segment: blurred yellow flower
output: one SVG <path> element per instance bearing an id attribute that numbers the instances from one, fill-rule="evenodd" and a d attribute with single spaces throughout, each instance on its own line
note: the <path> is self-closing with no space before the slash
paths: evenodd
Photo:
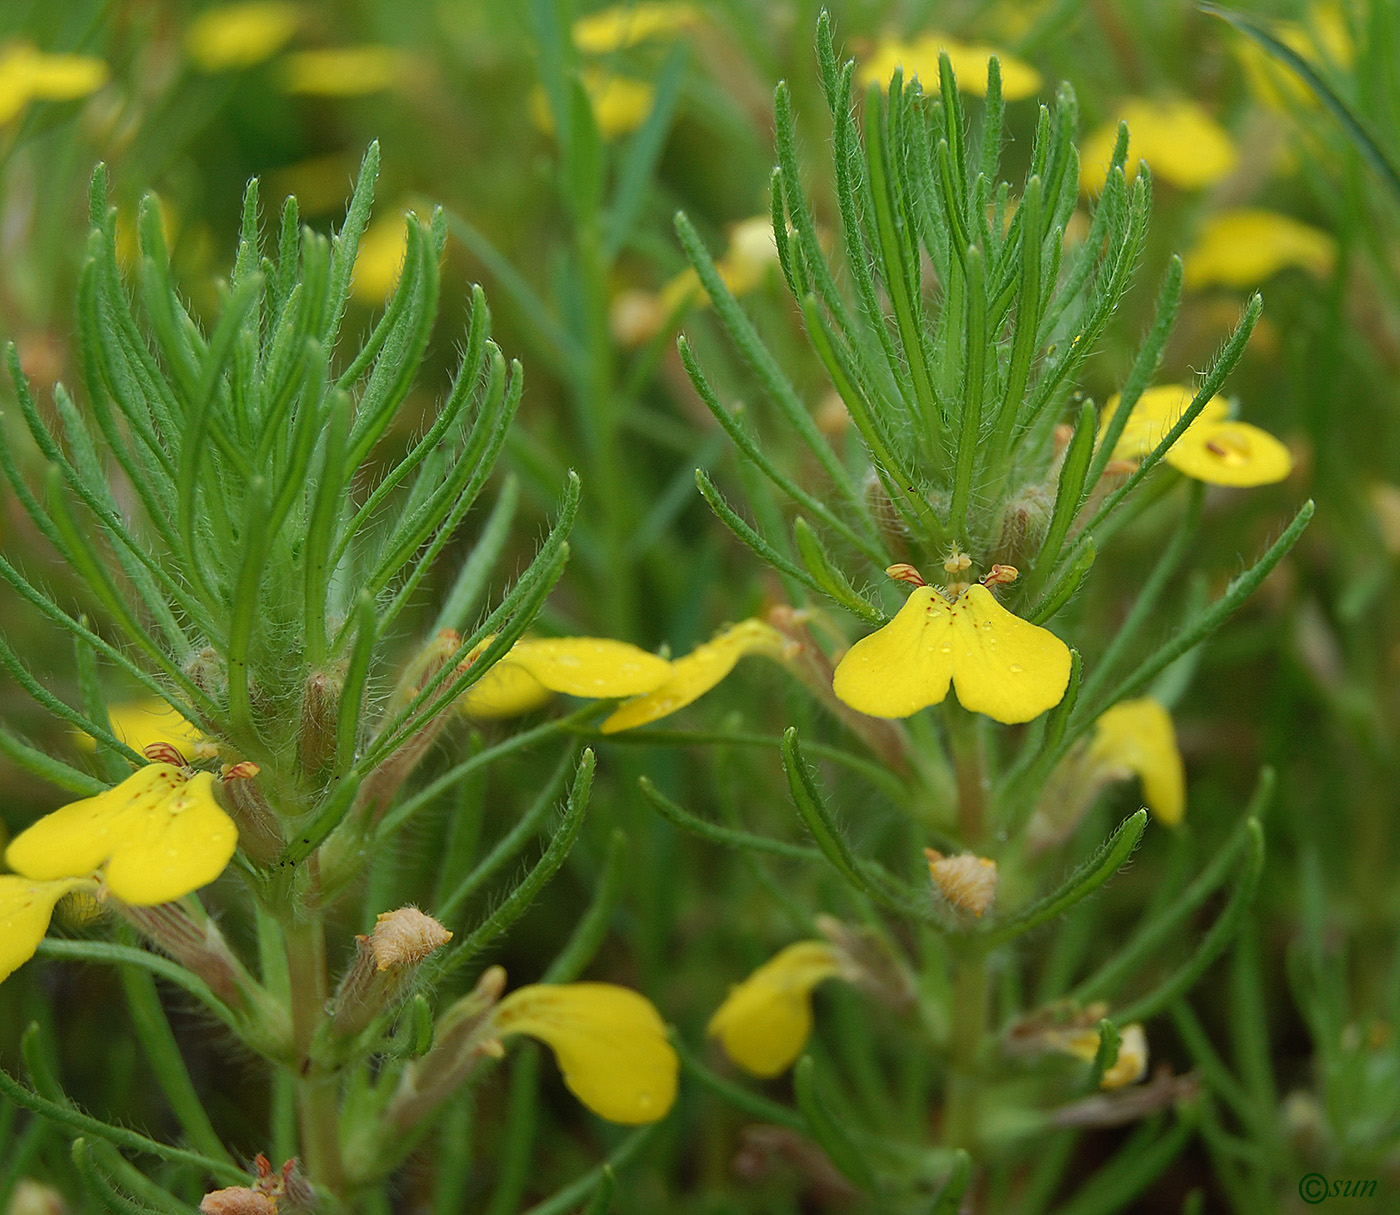
<path id="1" fill-rule="evenodd" d="M 1196 102 L 1182 99 L 1168 100 L 1130 98 L 1121 105 L 1118 116 L 1129 125 L 1130 140 L 1125 172 L 1130 181 L 1136 174 L 1138 161 L 1147 161 L 1155 179 L 1186 189 L 1197 189 L 1217 182 L 1233 170 L 1238 156 L 1229 134 Z M 1096 194 L 1103 190 L 1118 133 L 1119 119 L 1114 119 L 1087 136 L 1080 145 L 1080 187 L 1086 192 Z"/>
<path id="2" fill-rule="evenodd" d="M 1033 67 L 1003 51 L 989 45 L 964 43 L 936 33 L 927 33 L 908 40 L 888 39 L 879 43 L 857 69 L 857 81 L 863 88 L 871 84 L 887 85 L 896 69 L 902 67 L 905 83 L 918 76 L 926 93 L 937 93 L 939 88 L 939 53 L 946 50 L 961 93 L 985 96 L 989 60 L 994 56 L 999 60 L 1004 100 L 1017 100 L 1033 96 L 1040 87 L 1041 77 Z"/>
<path id="3" fill-rule="evenodd" d="M 283 48 L 295 33 L 302 21 L 297 5 L 279 0 L 250 0 L 250 2 L 224 5 L 204 10 L 191 21 L 185 36 L 185 47 L 191 61 L 201 72 L 214 73 L 243 69 L 266 61 Z"/>
<path id="4" fill-rule="evenodd" d="M 1249 424 L 1228 419 L 1228 405 L 1214 397 L 1166 454 L 1164 460 L 1183 474 L 1208 483 L 1237 487 L 1251 487 L 1281 481 L 1292 471 L 1292 457 L 1287 447 L 1272 435 Z M 1164 385 L 1148 389 L 1141 395 L 1113 451 L 1114 458 L 1135 460 L 1151 452 L 1179 420 L 1195 394 L 1184 385 Z M 1121 400 L 1117 393 L 1108 401 L 1100 421 L 1100 434 L 1106 429 Z"/>
<path id="5" fill-rule="evenodd" d="M 585 54 L 604 55 L 628 48 L 643 42 L 675 35 L 697 24 L 701 15 L 692 4 L 645 0 L 639 3 L 611 6 L 580 17 L 573 23 L 572 34 L 575 47 Z"/>
<path id="6" fill-rule="evenodd" d="M 636 345 L 653 337 L 666 321 L 690 302 L 701 308 L 711 303 L 693 268 L 688 268 L 672 278 L 659 293 L 633 291 L 623 292 L 614 299 L 610 313 L 610 327 L 615 337 L 627 345 Z M 721 279 L 735 296 L 744 295 L 762 286 L 779 263 L 771 216 L 763 215 L 743 220 L 731 226 L 727 250 L 715 265 Z"/>
<path id="7" fill-rule="evenodd" d="M 822 981 L 842 974 L 842 959 L 828 942 L 812 940 L 790 944 L 734 987 L 708 1023 L 707 1035 L 718 1038 L 727 1056 L 750 1073 L 763 1078 L 777 1076 L 800 1056 L 813 1027 L 811 992 Z"/>
<path id="8" fill-rule="evenodd" d="M 4 875 L 0 877 L 0 982 L 6 978 L 33 955 L 48 928 L 55 904 L 67 894 L 80 888 L 97 889 L 97 883 L 86 877 L 68 877 L 55 880 L 35 880 L 26 876 Z"/>
<path id="9" fill-rule="evenodd" d="M 1306 25 L 1287 21 L 1270 21 L 1269 30 L 1279 40 L 1326 75 L 1329 67 L 1346 71 L 1355 60 L 1355 50 L 1342 5 L 1334 3 L 1324 4 L 1315 3 L 1308 6 Z M 1248 37 L 1237 35 L 1231 41 L 1252 91 L 1264 103 L 1274 109 L 1285 111 L 1295 105 L 1315 106 L 1319 103 L 1312 91 L 1292 70 L 1276 61 Z"/>
<path id="10" fill-rule="evenodd" d="M 1184 258 L 1185 283 L 1189 288 L 1200 289 L 1215 285 L 1248 289 L 1256 287 L 1283 269 L 1296 266 L 1320 277 L 1329 274 L 1335 260 L 1336 242 L 1330 234 L 1282 214 L 1256 207 L 1218 212 L 1205 221 L 1194 245 Z"/>
<path id="11" fill-rule="evenodd" d="M 112 731 L 120 740 L 139 753 L 144 753 L 146 746 L 157 743 L 170 743 L 192 757 L 203 757 L 218 753 L 203 733 L 164 701 L 154 696 L 138 700 L 119 702 L 109 706 L 108 715 Z M 95 743 L 87 733 L 76 732 L 76 742 L 86 751 L 95 750 Z"/>
<path id="12" fill-rule="evenodd" d="M 710 641 L 702 644 L 690 653 L 670 663 L 667 679 L 646 693 L 622 704 L 601 725 L 602 733 L 613 733 L 647 724 L 665 717 L 698 699 L 725 678 L 743 656 L 756 653 L 782 658 L 789 647 L 789 640 L 770 625 L 758 619 L 749 619 L 726 629 Z"/>
<path id="13" fill-rule="evenodd" d="M 1024 621 L 1004 608 L 986 586 L 975 582 L 951 599 L 933 586 L 919 585 L 890 623 L 854 644 L 834 669 L 833 690 L 838 699 L 858 711 L 875 717 L 906 717 L 945 698 L 951 683 L 963 707 L 1006 723 L 1026 722 L 1059 703 L 1067 687 L 1071 663 L 1069 648 L 1050 631 Z"/>
<path id="14" fill-rule="evenodd" d="M 1107 1091 L 1137 1082 L 1147 1073 L 1148 1051 L 1144 1028 L 1140 1023 L 1134 1022 L 1121 1029 L 1118 1058 L 1105 1072 L 1099 1086 Z M 1050 1042 L 1057 1049 L 1090 1063 L 1096 1058 L 1101 1038 L 1100 1030 L 1094 1029 L 1072 1030 L 1050 1035 Z"/>
<path id="15" fill-rule="evenodd" d="M 591 104 L 600 135 L 605 139 L 616 138 L 634 131 L 644 123 L 652 108 L 655 90 L 649 82 L 589 67 L 580 72 L 580 80 Z M 530 96 L 530 113 L 537 126 L 547 134 L 553 134 L 553 116 L 543 89 L 537 87 Z"/>
<path id="16" fill-rule="evenodd" d="M 1168 826 L 1176 826 L 1183 817 L 1185 805 L 1185 775 L 1171 716 L 1164 706 L 1149 697 L 1120 702 L 1099 717 L 1088 751 L 1088 760 L 1096 773 L 1116 778 L 1136 775 L 1141 781 L 1143 798 L 1152 814 Z"/>
<path id="17" fill-rule="evenodd" d="M 545 1042 L 554 1053 L 566 1085 L 585 1106 L 606 1120 L 630 1126 L 658 1121 L 670 1111 L 676 1097 L 679 1060 L 667 1037 L 666 1027 L 653 1004 L 637 992 L 607 983 L 581 983 L 529 985 L 507 995 L 491 1014 L 492 1027 L 499 1037 L 524 1033 Z"/>
<path id="18" fill-rule="evenodd" d="M 376 306 L 384 301 L 396 287 L 402 269 L 407 243 L 407 228 L 403 216 L 397 218 L 373 221 L 362 234 L 358 247 L 352 281 L 352 295 L 367 305 Z"/>
<path id="19" fill-rule="evenodd" d="M 1400 486 L 1383 482 L 1376 482 L 1371 485 L 1369 492 L 1373 523 L 1386 553 L 1393 557 L 1400 556 Z"/>
<path id="20" fill-rule="evenodd" d="M 628 643 L 599 638 L 557 638 L 549 639 L 523 639 L 461 696 L 458 708 L 467 717 L 481 720 L 520 715 L 546 704 L 554 692 L 599 699 L 631 696 L 658 688 L 672 676 L 672 663 Z M 485 650 L 493 638 L 487 637 L 466 659 L 469 663 Z"/>
<path id="21" fill-rule="evenodd" d="M 27 43 L 12 42 L 0 49 L 0 125 L 18 116 L 31 100 L 74 100 L 90 94 L 106 83 L 109 73 L 106 62 L 94 56 L 71 54 L 45 54 Z"/>
<path id="22" fill-rule="evenodd" d="M 1289 449 L 1274 436 L 1261 429 L 1240 421 L 1223 421 L 1202 428 L 1193 424 L 1167 453 L 1166 461 L 1187 476 L 1213 484 L 1235 487 L 1253 487 L 1277 482 L 1287 478 L 1294 464 Z"/>
<path id="23" fill-rule="evenodd" d="M 286 56 L 281 62 L 282 86 L 287 93 L 312 96 L 341 97 L 364 95 L 384 90 L 401 82 L 407 74 L 410 58 L 404 51 L 390 46 L 371 44 L 294 52 Z"/>
<path id="24" fill-rule="evenodd" d="M 5 850 L 7 866 L 27 878 L 43 880 L 86 877 L 101 868 L 106 888 L 123 901 L 136 906 L 154 905 L 174 900 L 214 880 L 224 870 L 237 845 L 237 827 L 214 799 L 214 775 L 205 771 L 188 778 L 182 769 L 161 762 L 145 765 L 115 787 L 52 812 L 19 834 Z"/>

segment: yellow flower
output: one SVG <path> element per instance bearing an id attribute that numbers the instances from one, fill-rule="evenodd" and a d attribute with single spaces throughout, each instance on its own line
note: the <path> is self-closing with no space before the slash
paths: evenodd
<path id="1" fill-rule="evenodd" d="M 1118 1057 L 1115 1063 L 1105 1071 L 1099 1086 L 1107 1090 L 1119 1088 L 1135 1082 L 1145 1076 L 1148 1059 L 1148 1049 L 1143 1026 L 1135 1022 L 1120 1030 L 1120 1043 Z M 1100 1044 L 1100 1032 L 1096 1029 L 1073 1030 L 1051 1035 L 1051 1043 L 1057 1049 L 1090 1063 L 1095 1059 Z"/>
<path id="2" fill-rule="evenodd" d="M 642 125 L 651 111 L 655 91 L 651 83 L 589 67 L 580 72 L 580 80 L 591 104 L 599 132 L 604 139 L 616 138 L 634 131 Z M 553 134 L 553 116 L 543 89 L 537 87 L 530 96 L 530 112 L 537 126 L 547 134 Z"/>
<path id="3" fill-rule="evenodd" d="M 1117 776 L 1136 775 L 1141 779 L 1143 797 L 1152 813 L 1164 823 L 1172 827 L 1182 820 L 1185 802 L 1185 777 L 1171 716 L 1159 702 L 1149 698 L 1122 701 L 1105 712 L 1098 720 L 1088 754 L 1089 761 L 1096 770 Z"/>
<path id="4" fill-rule="evenodd" d="M 1234 145 L 1228 134 L 1197 102 L 1186 100 L 1153 100 L 1132 97 L 1123 103 L 1118 116 L 1128 124 L 1130 133 L 1129 153 L 1124 170 L 1130 180 L 1136 175 L 1138 160 L 1145 160 L 1151 168 L 1155 178 L 1185 189 L 1198 189 L 1220 180 L 1232 171 L 1238 159 Z M 1090 134 L 1080 146 L 1081 189 L 1096 194 L 1103 190 L 1118 132 L 1118 118 Z"/>
<path id="5" fill-rule="evenodd" d="M 1269 31 L 1292 50 L 1326 74 L 1327 67 L 1349 70 L 1355 58 L 1355 50 L 1342 7 L 1337 4 L 1314 4 L 1309 6 L 1307 26 L 1285 21 L 1270 22 Z M 1274 109 L 1285 111 L 1296 105 L 1316 107 L 1318 102 L 1312 91 L 1291 69 L 1278 63 L 1251 39 L 1241 35 L 1231 40 L 1252 90 L 1259 99 Z"/>
<path id="6" fill-rule="evenodd" d="M 492 719 L 519 715 L 544 705 L 555 691 L 576 696 L 603 699 L 635 695 L 658 688 L 672 676 L 672 663 L 628 643 L 596 638 L 523 639 L 463 694 L 458 706 L 466 716 L 476 719 Z M 467 657 L 468 664 L 484 651 L 492 639 L 488 637 Z"/>
<path id="7" fill-rule="evenodd" d="M 1236 487 L 1252 487 L 1281 481 L 1292 471 L 1292 457 L 1287 447 L 1271 434 L 1249 424 L 1228 419 L 1228 405 L 1214 397 L 1165 455 L 1165 462 L 1189 477 L 1214 484 Z M 1147 389 L 1139 399 L 1112 454 L 1118 459 L 1137 459 L 1153 450 L 1179 420 L 1195 394 L 1183 385 L 1165 385 Z M 1107 403 L 1099 426 L 1101 434 L 1115 413 L 1121 398 L 1117 393 Z"/>
<path id="8" fill-rule="evenodd" d="M 630 290 L 617 295 L 610 312 L 610 326 L 615 337 L 626 345 L 636 345 L 653 337 L 666 320 L 690 302 L 702 307 L 711 303 L 693 268 L 687 268 L 669 281 L 658 294 Z M 720 277 L 734 296 L 741 296 L 761 287 L 778 264 L 778 258 L 771 217 L 764 215 L 740 221 L 731 228 L 728 249 L 715 265 Z"/>
<path id="9" fill-rule="evenodd" d="M 144 766 L 118 785 L 98 795 L 62 807 L 33 824 L 14 839 L 4 853 L 8 866 L 25 877 L 40 880 L 85 877 L 102 867 L 106 888 L 126 903 L 139 906 L 170 902 L 212 881 L 224 870 L 237 845 L 237 827 L 213 798 L 214 775 L 204 771 L 188 779 L 181 769 L 162 762 Z"/>
<path id="10" fill-rule="evenodd" d="M 1184 257 L 1185 283 L 1197 290 L 1214 285 L 1251 289 L 1285 268 L 1298 267 L 1320 277 L 1329 274 L 1335 259 L 1336 243 L 1330 234 L 1279 213 L 1263 209 L 1237 209 L 1217 213 L 1206 221 L 1193 248 Z"/>
<path id="11" fill-rule="evenodd" d="M 607 1120 L 630 1126 L 658 1121 L 668 1113 L 676 1096 L 679 1060 L 666 1035 L 666 1027 L 655 1007 L 637 992 L 609 983 L 532 984 L 516 990 L 502 1000 L 491 1016 L 496 1035 L 527 1034 L 545 1042 L 554 1053 L 566 1085 L 585 1106 Z"/>
<path id="12" fill-rule="evenodd" d="M 407 229 L 403 217 L 397 219 L 375 221 L 363 233 L 358 247 L 352 282 L 352 294 L 366 304 L 377 305 L 383 302 L 397 285 L 404 259 L 407 242 Z"/>
<path id="13" fill-rule="evenodd" d="M 282 87 L 287 93 L 331 97 L 357 96 L 381 91 L 398 83 L 406 76 L 410 58 L 401 50 L 383 45 L 370 44 L 295 52 L 282 61 Z"/>
<path id="14" fill-rule="evenodd" d="M 879 717 L 906 717 L 945 698 L 951 682 L 963 707 L 1006 723 L 1026 722 L 1060 702 L 1067 686 L 1071 662 L 1069 648 L 1049 630 L 1027 623 L 1001 606 L 987 587 L 975 582 L 951 601 L 933 586 L 918 586 L 894 618 L 881 629 L 854 644 L 836 667 L 832 690 L 840 700 L 860 712 Z"/>
<path id="15" fill-rule="evenodd" d="M 939 87 L 939 53 L 946 50 L 961 92 L 977 96 L 985 96 L 989 59 L 995 55 L 1000 64 L 1003 98 L 1009 101 L 1033 96 L 1041 85 L 1041 76 L 1032 66 L 990 45 L 965 43 L 934 33 L 928 33 L 906 41 L 891 39 L 881 42 L 859 67 L 857 77 L 862 87 L 874 83 L 886 86 L 897 67 L 902 67 L 905 83 L 918 76 L 925 92 L 936 93 Z"/>
<path id="16" fill-rule="evenodd" d="M 136 752 L 143 753 L 148 744 L 169 743 L 193 757 L 216 754 L 216 749 L 203 733 L 164 701 L 154 696 L 138 700 L 119 702 L 109 706 L 108 714 L 112 732 Z M 95 750 L 95 744 L 87 733 L 77 733 L 76 742 L 85 750 Z"/>
<path id="17" fill-rule="evenodd" d="M 0 879 L 0 982 L 5 979 L 34 954 L 47 929 L 56 903 L 65 895 L 79 888 L 96 889 L 96 884 L 87 878 L 69 877 L 56 880 L 38 881 L 25 876 L 3 875 Z"/>
<path id="18" fill-rule="evenodd" d="M 843 969 L 839 955 L 829 943 L 813 940 L 790 944 L 733 988 L 708 1023 L 707 1034 L 718 1038 L 730 1060 L 762 1079 L 779 1075 L 799 1057 L 812 1030 L 812 990 L 823 980 L 840 975 Z"/>
<path id="19" fill-rule="evenodd" d="M 667 716 L 694 701 L 717 685 L 745 655 L 757 653 L 780 659 L 788 649 L 788 640 L 773 627 L 758 619 L 749 619 L 726 629 L 710 641 L 671 663 L 666 681 L 648 692 L 622 704 L 601 725 L 602 733 L 612 733 L 647 724 Z"/>
<path id="20" fill-rule="evenodd" d="M 191 22 L 185 36 L 186 51 L 195 66 L 207 74 L 248 68 L 265 61 L 282 49 L 296 32 L 301 20 L 297 7 L 282 0 L 252 0 L 206 9 Z"/>
<path id="21" fill-rule="evenodd" d="M 605 55 L 654 39 L 675 35 L 695 25 L 701 15 L 691 4 L 644 0 L 640 3 L 608 7 L 578 18 L 572 26 L 573 41 L 578 50 L 586 54 Z"/>
<path id="22" fill-rule="evenodd" d="M 11 43 L 0 50 L 0 124 L 8 122 L 21 112 L 31 100 L 74 100 L 94 92 L 108 80 L 108 66 L 102 59 L 89 55 L 41 53 L 28 43 Z"/>

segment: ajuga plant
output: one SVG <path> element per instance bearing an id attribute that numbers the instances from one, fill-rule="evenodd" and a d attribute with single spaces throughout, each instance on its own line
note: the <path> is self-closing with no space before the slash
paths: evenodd
<path id="1" fill-rule="evenodd" d="M 1209 1103 L 1195 1077 L 1163 1073 L 1143 1083 L 1153 1017 L 1190 1018 L 1185 997 L 1242 924 L 1261 872 L 1267 772 L 1218 853 L 1205 859 L 1187 831 L 1176 832 L 1176 867 L 1139 919 L 1090 951 L 1080 918 L 1084 901 L 1123 866 L 1148 827 L 1144 808 L 1095 845 L 1079 828 L 1106 783 L 1136 773 L 1153 816 L 1170 829 L 1183 818 L 1184 783 L 1167 702 L 1190 676 L 1180 661 L 1237 609 L 1295 543 L 1312 513 L 1311 502 L 1216 598 L 1173 593 L 1200 525 L 1206 483 L 1241 487 L 1281 480 L 1291 468 L 1286 447 L 1232 415 L 1221 391 L 1262 310 L 1257 295 L 1200 381 L 1187 387 L 1153 383 L 1181 294 L 1181 261 L 1171 259 L 1148 331 L 1116 395 L 1100 405 L 1078 390 L 1143 256 L 1152 193 L 1148 167 L 1128 166 L 1126 126 L 1080 236 L 1068 236 L 1080 202 L 1075 99 L 1067 87 L 1040 112 L 1024 180 L 1002 181 L 1003 109 L 997 60 L 990 59 L 981 114 L 970 117 L 945 53 L 936 80 L 881 80 L 853 99 L 854 63 L 839 64 L 826 15 L 817 27 L 820 80 L 831 115 L 835 212 L 824 224 L 804 188 L 789 90 L 778 85 L 771 197 L 776 252 L 815 358 L 844 407 L 844 427 L 817 420 L 719 274 L 695 227 L 680 214 L 677 233 L 724 329 L 779 419 L 787 444 L 763 440 L 723 402 L 686 337 L 678 348 L 696 391 L 738 449 L 757 525 L 700 472 L 697 486 L 721 521 L 775 571 L 795 603 L 776 618 L 802 646 L 801 673 L 888 773 L 847 800 L 832 797 L 792 728 L 781 746 L 791 796 L 816 849 L 715 827 L 645 787 L 660 810 L 715 842 L 829 866 L 847 888 L 838 898 L 866 921 L 861 929 L 819 918 L 826 939 L 794 942 L 733 990 L 709 1026 L 733 1060 L 754 1075 L 775 1076 L 801 1057 L 812 1024 L 811 989 L 834 977 L 891 997 L 890 1021 L 904 1026 L 897 1054 L 842 1078 L 818 1051 L 796 1063 L 794 1113 L 688 1059 L 687 1066 L 744 1110 L 814 1138 L 872 1210 L 1040 1212 L 1063 1190 L 1078 1128 L 1137 1125 L 1062 1211 L 1123 1211 L 1187 1144 Z M 1096 635 L 1081 613 L 1114 535 L 1149 524 L 1169 534 L 1112 636 Z M 892 776 L 903 826 L 870 833 L 865 820 Z M 1192 918 L 1218 891 L 1225 895 L 1202 937 Z M 843 817 L 879 839 L 867 852 L 846 838 Z M 882 1104 L 867 1099 L 881 1065 L 890 1087 Z"/>
<path id="2" fill-rule="evenodd" d="M 557 773 L 501 840 L 481 840 L 480 770 L 538 733 L 477 742 L 444 769 L 449 709 L 519 639 L 564 568 L 580 487 L 571 474 L 540 549 L 493 604 L 486 591 L 509 529 L 494 512 L 431 622 L 420 617 L 430 573 L 486 486 L 523 392 L 522 371 L 492 343 L 486 299 L 475 289 L 458 372 L 432 421 L 400 451 L 380 442 L 399 418 L 434 326 L 445 223 L 408 216 L 406 254 L 397 288 L 362 346 L 338 344 L 359 240 L 370 210 L 379 150 L 369 148 L 342 230 L 329 239 L 299 224 L 296 199 L 286 200 L 273 246 L 264 251 L 256 181 L 248 187 L 234 266 L 207 325 L 187 312 L 173 281 L 155 198 L 141 206 L 139 270 L 123 281 L 104 168 L 92 177 L 90 235 L 77 306 L 85 399 L 55 387 L 52 415 L 32 397 L 12 345 L 8 358 L 22 418 L 36 448 L 0 445 L 4 474 L 30 521 L 74 575 L 73 593 L 100 618 L 74 614 L 6 559 L 0 575 L 28 606 L 73 637 L 79 704 L 51 692 L 9 643 L 0 642 L 0 660 L 17 685 L 96 747 L 74 763 L 1 731 L 5 755 L 77 799 L 15 832 L 0 877 L 0 979 L 24 964 L 104 963 L 119 968 L 133 1028 L 182 1143 L 164 1142 L 86 1113 L 64 1093 L 37 1025 L 22 1042 L 29 1083 L 1 1074 L 0 1142 L 20 1153 L 4 1184 L 61 1136 L 70 1141 L 76 1175 L 109 1210 L 383 1209 L 385 1187 L 446 1106 L 458 1112 L 439 1156 L 447 1207 L 472 1170 L 461 1101 L 515 1034 L 532 1034 L 552 1046 L 571 1091 L 602 1118 L 637 1126 L 661 1119 L 674 1098 L 677 1063 L 656 1010 L 638 993 L 603 983 L 573 983 L 601 939 L 611 904 L 595 906 L 537 983 L 506 993 L 504 971 L 483 965 L 482 950 L 520 917 L 569 854 L 586 814 L 594 754 L 566 745 Z M 268 1070 L 271 1107 L 237 1135 L 212 1120 L 164 1014 L 156 977 L 193 1002 Z M 422 819 L 437 825 L 431 882 L 414 886 L 394 864 L 394 837 Z M 79 902 L 98 918 L 77 939 L 43 939 L 56 905 Z M 641 654 L 627 693 L 654 687 L 667 664 Z M 159 703 L 139 727 L 128 702 L 133 694 Z M 545 825 L 573 766 L 563 817 Z M 435 778 L 424 786 L 414 775 L 431 752 Z M 522 869 L 513 884 L 492 881 L 511 865 Z M 579 1181 L 585 1198 L 604 1173 Z"/>

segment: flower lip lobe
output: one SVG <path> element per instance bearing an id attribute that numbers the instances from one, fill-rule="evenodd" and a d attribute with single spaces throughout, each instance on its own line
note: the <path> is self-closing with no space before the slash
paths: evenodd
<path id="1" fill-rule="evenodd" d="M 852 708 L 876 717 L 905 717 L 944 699 L 951 684 L 962 707 L 1006 723 L 1026 722 L 1060 702 L 1068 685 L 1070 651 L 1054 633 L 1024 621 L 1002 607 L 986 587 L 974 583 L 950 603 L 933 587 L 917 588 L 889 624 L 855 644 L 837 666 L 833 680 L 834 695 Z"/>
<path id="2" fill-rule="evenodd" d="M 132 906 L 154 905 L 178 898 L 212 881 L 224 870 L 237 845 L 237 827 L 214 799 L 214 775 L 205 771 L 187 779 L 179 768 L 155 762 L 142 767 L 118 785 L 101 794 L 64 806 L 38 821 L 15 838 L 5 853 L 7 864 L 26 877 L 44 879 L 85 876 L 104 866 L 107 889 Z"/>
<path id="3" fill-rule="evenodd" d="M 606 983 L 533 984 L 516 990 L 499 1003 L 493 1015 L 495 1031 L 502 1036 L 523 1033 L 544 1041 L 554 1053 L 567 1086 L 586 1107 L 605 1119 L 624 1125 L 640 1125 L 660 1120 L 669 1112 L 677 1092 L 679 1060 L 666 1035 L 666 1026 L 652 1003 L 634 990 Z"/>
<path id="4" fill-rule="evenodd" d="M 83 887 L 93 888 L 93 884 L 87 878 L 67 878 L 51 881 L 40 881 L 17 875 L 0 875 L 0 982 L 6 978 L 33 955 L 48 927 L 54 906 L 63 895 Z"/>
<path id="5" fill-rule="evenodd" d="M 719 1038 L 726 1054 L 741 1067 L 760 1078 L 772 1078 L 787 1069 L 803 1051 L 812 1029 L 812 991 L 821 981 L 841 975 L 841 964 L 833 947 L 825 941 L 803 941 L 789 945 L 733 988 L 709 1021 L 707 1034 Z"/>

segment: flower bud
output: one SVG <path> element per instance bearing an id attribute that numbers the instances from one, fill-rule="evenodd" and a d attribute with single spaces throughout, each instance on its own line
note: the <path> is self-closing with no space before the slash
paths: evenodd
<path id="1" fill-rule="evenodd" d="M 277 1202 L 271 1197 L 254 1188 L 240 1186 L 216 1190 L 205 1195 L 198 1208 L 202 1215 L 277 1215 Z"/>
<path id="2" fill-rule="evenodd" d="M 156 947 L 197 975 L 226 1003 L 235 1007 L 244 1007 L 243 990 L 248 977 L 212 919 L 197 920 L 182 902 L 170 902 L 149 906 L 132 906 L 116 901 L 115 906 L 119 913 Z"/>
<path id="3" fill-rule="evenodd" d="M 313 672 L 308 678 L 303 688 L 298 743 L 298 757 L 303 774 L 313 778 L 330 764 L 336 752 L 338 732 L 338 711 L 344 676 L 344 664 L 340 663 L 330 669 Z"/>
<path id="4" fill-rule="evenodd" d="M 925 849 L 933 882 L 949 903 L 980 918 L 994 900 L 998 879 L 996 861 L 967 853 L 947 857 L 933 849 Z"/>
<path id="5" fill-rule="evenodd" d="M 503 1051 L 489 1019 L 504 989 L 507 975 L 502 967 L 492 966 L 481 975 L 474 990 L 451 1005 L 439 1020 L 432 1049 L 403 1070 L 394 1095 L 379 1122 L 369 1133 L 378 1136 L 401 1136 L 408 1133 L 447 1100 L 486 1058 L 499 1058 Z M 346 1154 L 354 1152 L 356 1145 L 351 1143 Z"/>
<path id="6" fill-rule="evenodd" d="M 417 726 L 383 762 L 368 775 L 361 788 L 356 808 L 376 820 L 440 735 L 448 719 L 445 708 L 439 709 L 431 718 L 425 717 L 421 706 L 409 720 Z M 391 699 L 386 728 L 398 731 L 405 723 L 396 721 L 416 695 L 439 673 L 460 646 L 460 638 L 455 630 L 446 629 L 439 632 L 407 666 Z"/>
<path id="7" fill-rule="evenodd" d="M 239 846 L 248 857 L 260 864 L 268 864 L 282 852 L 285 841 L 275 813 L 268 802 L 257 779 L 258 767 L 246 761 L 233 765 L 225 765 L 221 771 L 222 804 L 226 806 L 238 828 Z"/>
<path id="8" fill-rule="evenodd" d="M 337 1036 L 346 1037 L 363 1029 L 381 1012 L 401 999 L 423 960 L 451 939 L 453 934 L 432 917 L 413 907 L 405 907 L 394 911 L 381 913 L 371 934 L 356 936 L 356 955 L 341 981 L 332 1005 L 332 1030 Z"/>

